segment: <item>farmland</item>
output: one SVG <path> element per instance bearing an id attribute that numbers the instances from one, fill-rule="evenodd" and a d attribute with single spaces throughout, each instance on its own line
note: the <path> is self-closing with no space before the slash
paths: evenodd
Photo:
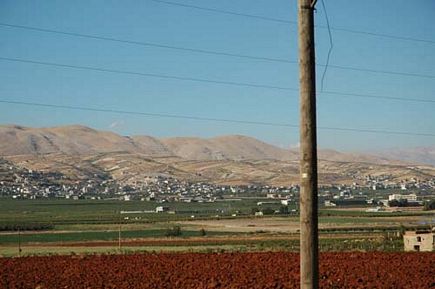
<path id="1" fill-rule="evenodd" d="M 189 221 L 192 225 L 197 220 L 207 220 L 252 219 L 252 208 L 258 208 L 257 202 L 262 199 L 246 199 L 242 200 L 210 203 L 195 203 L 167 202 L 162 204 L 146 201 L 134 201 L 124 202 L 116 200 L 77 200 L 77 201 L 57 199 L 25 200 L 15 200 L 0 198 L 0 226 L 13 225 L 19 225 L 24 226 L 34 224 L 40 224 L 53 225 L 56 230 L 68 230 L 72 229 L 81 230 L 100 228 L 113 229 L 112 225 L 122 223 L 126 226 L 134 227 L 134 224 L 150 224 L 177 221 Z M 381 224 L 396 225 L 403 223 L 431 222 L 435 217 L 435 213 L 420 211 L 415 212 L 385 213 L 367 212 L 355 210 L 330 210 L 324 209 L 319 212 L 319 222 L 323 224 L 372 224 Z M 296 212 L 284 215 L 275 215 L 273 219 L 293 225 L 298 224 L 298 216 Z M 175 213 L 154 213 L 156 206 L 166 206 Z M 280 208 L 279 202 L 264 205 L 274 210 Z M 120 214 L 121 211 L 133 213 L 130 214 Z"/>
<path id="2" fill-rule="evenodd" d="M 193 204 L 176 202 L 163 204 L 174 209 L 177 213 L 147 213 L 159 205 L 155 202 L 137 201 L 126 202 L 114 200 L 59 200 L 55 199 L 35 200 L 22 200 L 0 199 L 0 228 L 4 229 L 0 234 L 0 255 L 5 256 L 58 254 L 156 252 L 188 251 L 193 252 L 238 252 L 279 251 L 296 252 L 299 248 L 299 216 L 294 214 L 254 217 L 250 211 L 258 205 L 256 199 L 210 203 L 197 203 Z M 425 212 L 381 213 L 371 213 L 355 210 L 320 210 L 319 224 L 320 232 L 320 251 L 402 251 L 403 243 L 398 233 L 405 227 L 417 227 L 434 221 L 434 214 Z M 142 212 L 129 214 L 120 214 L 120 211 Z M 179 228 L 179 232 L 175 235 L 170 232 L 175 228 Z M 279 204 L 267 204 L 273 208 L 279 208 Z"/>
<path id="3" fill-rule="evenodd" d="M 192 253 L 170 253 L 114 255 L 70 256 L 56 256 L 13 258 L 0 258 L 0 287 L 5 288 L 23 289 L 28 288 L 121 288 L 230 288 L 299 288 L 299 257 L 297 253 L 268 252 L 264 253 L 214 253 L 210 254 Z M 321 253 L 320 258 L 320 288 L 399 288 L 426 289 L 435 287 L 435 253 L 351 253 Z"/>

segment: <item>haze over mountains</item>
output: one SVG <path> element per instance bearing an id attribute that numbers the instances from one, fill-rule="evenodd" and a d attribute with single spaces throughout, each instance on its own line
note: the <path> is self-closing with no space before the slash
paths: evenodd
<path id="1" fill-rule="evenodd" d="M 0 126 L 0 157 L 19 167 L 33 170 L 62 173 L 71 180 L 105 177 L 110 177 L 122 183 L 131 184 L 150 176 L 161 175 L 182 179 L 220 184 L 247 184 L 288 185 L 297 183 L 299 178 L 298 150 L 288 150 L 280 148 L 250 137 L 238 135 L 221 136 L 207 139 L 191 137 L 157 138 L 149 136 L 121 136 L 112 132 L 100 131 L 79 125 L 47 128 L 30 128 L 13 125 Z M 429 179 L 435 177 L 435 167 L 421 164 L 425 162 L 435 162 L 430 153 L 426 153 L 427 159 L 414 151 L 410 154 L 389 152 L 390 158 L 365 154 L 344 153 L 332 150 L 319 149 L 319 183 L 324 185 L 363 182 L 367 176 L 385 176 L 393 181 L 399 182 L 408 179 Z"/>

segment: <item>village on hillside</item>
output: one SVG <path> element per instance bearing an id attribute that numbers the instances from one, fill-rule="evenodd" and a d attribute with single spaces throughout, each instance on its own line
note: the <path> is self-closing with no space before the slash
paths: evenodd
<path id="1" fill-rule="evenodd" d="M 299 186 L 295 184 L 291 186 L 247 185 L 219 185 L 202 182 L 191 182 L 171 177 L 159 175 L 151 175 L 133 184 L 122 184 L 111 178 L 103 178 L 99 176 L 84 180 L 72 180 L 59 173 L 34 171 L 17 167 L 6 161 L 2 160 L 0 164 L 0 196 L 15 199 L 31 199 L 52 198 L 77 200 L 82 199 L 101 200 L 105 199 L 155 201 L 156 203 L 175 202 L 201 203 L 248 198 L 252 197 L 263 198 L 286 206 L 292 203 L 297 205 L 299 194 Z M 359 180 L 350 185 L 340 184 L 333 184 L 321 187 L 319 191 L 319 204 L 328 207 L 335 207 L 354 206 L 367 207 L 368 211 L 383 211 L 387 208 L 423 207 L 435 199 L 435 178 L 424 180 L 411 179 L 406 181 L 396 182 L 391 181 L 387 175 L 374 177 L 368 175 L 363 181 Z"/>

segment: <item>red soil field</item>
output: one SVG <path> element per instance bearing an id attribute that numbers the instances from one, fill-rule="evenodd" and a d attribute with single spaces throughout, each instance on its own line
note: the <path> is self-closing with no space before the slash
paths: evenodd
<path id="1" fill-rule="evenodd" d="M 209 288 L 244 288 L 248 289 L 267 288 L 299 288 L 299 255 L 295 253 L 267 252 L 265 253 L 169 253 L 122 255 L 56 256 L 9 258 L 0 258 L 0 288 L 10 289 L 21 288 L 43 289 L 47 288 L 114 288 L 122 289 L 131 288 L 181 288 L 185 289 L 194 288 L 202 289 Z M 382 253 L 378 252 L 362 253 L 349 252 L 345 253 L 320 253 L 320 288 L 403 288 L 422 289 L 435 288 L 435 253 Z"/>

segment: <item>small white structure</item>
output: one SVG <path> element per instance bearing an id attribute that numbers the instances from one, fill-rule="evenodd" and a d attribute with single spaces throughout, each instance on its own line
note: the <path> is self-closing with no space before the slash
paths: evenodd
<path id="1" fill-rule="evenodd" d="M 379 206 L 375 208 L 370 208 L 366 209 L 366 212 L 382 212 L 386 210 L 382 207 Z"/>
<path id="2" fill-rule="evenodd" d="M 169 211 L 169 207 L 159 206 L 157 208 L 156 206 L 155 212 L 158 213 L 165 212 Z"/>
<path id="3" fill-rule="evenodd" d="M 332 200 L 325 200 L 324 206 L 325 205 L 327 207 L 334 207 L 337 205 L 334 203 L 330 201 Z"/>
<path id="4" fill-rule="evenodd" d="M 286 200 L 281 200 L 281 205 L 288 206 L 290 201 L 289 199 L 284 199 Z"/>

